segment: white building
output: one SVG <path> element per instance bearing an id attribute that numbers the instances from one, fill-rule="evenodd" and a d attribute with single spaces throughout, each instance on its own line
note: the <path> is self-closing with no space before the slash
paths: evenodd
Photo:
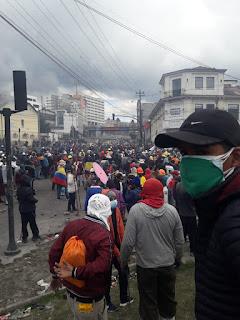
<path id="1" fill-rule="evenodd" d="M 179 70 L 174 72 L 163 74 L 160 81 L 161 89 L 161 98 L 156 106 L 153 110 L 150 116 L 151 122 L 151 139 L 153 142 L 157 134 L 165 132 L 179 128 L 183 122 L 190 114 L 196 110 L 205 109 L 211 110 L 216 108 L 228 111 L 234 115 L 239 121 L 240 88 L 235 81 L 224 80 L 224 75 L 227 69 L 220 69 L 201 67 L 195 67 L 197 68 Z"/>
<path id="2" fill-rule="evenodd" d="M 104 105 L 104 101 L 101 99 L 89 96 L 84 95 L 84 98 L 86 102 L 86 117 L 87 125 L 103 125 L 104 123 L 105 118 Z"/>
<path id="3" fill-rule="evenodd" d="M 40 111 L 41 110 L 43 106 L 42 105 L 42 101 L 40 101 L 38 97 L 33 96 L 29 96 L 28 94 L 27 98 L 27 102 L 34 108 L 38 111 Z"/>

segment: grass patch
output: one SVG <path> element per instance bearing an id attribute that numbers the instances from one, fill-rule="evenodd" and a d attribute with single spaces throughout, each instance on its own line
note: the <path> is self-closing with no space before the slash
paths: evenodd
<path id="1" fill-rule="evenodd" d="M 178 303 L 176 320 L 190 320 L 194 319 L 194 265 L 192 264 L 182 265 L 177 274 L 176 293 L 176 299 Z M 58 293 L 39 299 L 38 305 L 46 305 L 52 308 L 51 309 L 39 310 L 39 308 L 32 310 L 31 320 L 67 320 L 74 319 L 69 308 L 63 292 Z M 129 282 L 131 295 L 135 298 L 134 303 L 113 313 L 109 313 L 109 320 L 139 320 L 138 311 L 138 297 L 137 280 L 133 279 Z M 119 288 L 117 287 L 111 290 L 112 301 L 117 305 L 119 304 Z"/>

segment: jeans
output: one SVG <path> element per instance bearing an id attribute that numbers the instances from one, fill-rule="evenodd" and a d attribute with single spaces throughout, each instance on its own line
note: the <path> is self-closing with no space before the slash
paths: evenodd
<path id="1" fill-rule="evenodd" d="M 176 312 L 175 291 L 175 287 L 176 275 L 175 271 L 174 266 L 154 268 L 142 268 L 139 266 L 137 266 L 137 275 L 139 295 L 140 299 L 139 304 L 139 311 L 141 319 L 144 320 L 169 319 L 173 320 L 175 316 Z"/>
<path id="2" fill-rule="evenodd" d="M 112 261 L 112 265 L 113 265 L 114 265 L 118 272 L 119 278 L 120 299 L 121 304 L 122 303 L 126 302 L 126 301 L 128 297 L 128 277 L 129 271 L 127 266 L 123 271 L 121 268 L 121 266 L 118 259 L 115 256 Z M 109 305 L 111 302 L 110 292 L 111 286 L 112 270 L 112 266 L 109 272 L 108 279 L 107 287 L 105 296 L 106 298 L 107 305 Z"/>
<path id="3" fill-rule="evenodd" d="M 62 188 L 64 188 L 64 192 L 65 192 L 66 199 L 68 199 L 68 195 L 67 188 L 60 185 L 57 185 L 57 199 L 60 199 Z"/>
<path id="4" fill-rule="evenodd" d="M 68 199 L 68 211 L 74 211 L 76 210 L 75 206 L 76 192 L 72 193 L 68 193 L 69 198 Z"/>
<path id="5" fill-rule="evenodd" d="M 36 165 L 35 170 L 36 179 L 39 180 L 41 175 L 41 166 L 37 166 Z"/>
<path id="6" fill-rule="evenodd" d="M 27 226 L 29 222 L 30 226 L 33 236 L 33 238 L 38 238 L 39 236 L 39 230 L 36 223 L 36 216 L 35 212 L 27 212 L 23 213 L 22 211 L 21 215 L 22 229 L 22 239 L 25 240 L 28 238 L 28 233 Z"/>

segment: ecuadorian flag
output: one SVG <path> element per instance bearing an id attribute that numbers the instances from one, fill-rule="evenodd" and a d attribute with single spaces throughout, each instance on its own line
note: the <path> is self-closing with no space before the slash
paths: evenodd
<path id="1" fill-rule="evenodd" d="M 53 179 L 53 183 L 57 185 L 62 185 L 60 186 L 66 187 L 67 185 L 67 179 L 65 169 L 62 167 L 60 167 L 55 173 Z"/>

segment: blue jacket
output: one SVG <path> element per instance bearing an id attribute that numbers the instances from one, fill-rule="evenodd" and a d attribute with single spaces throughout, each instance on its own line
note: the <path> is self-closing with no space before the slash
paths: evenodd
<path id="1" fill-rule="evenodd" d="M 85 211 L 86 213 L 87 211 L 88 202 L 91 196 L 95 194 L 101 193 L 102 192 L 102 188 L 99 186 L 91 186 L 93 187 L 89 187 L 86 192 L 85 205 L 84 207 Z"/>

